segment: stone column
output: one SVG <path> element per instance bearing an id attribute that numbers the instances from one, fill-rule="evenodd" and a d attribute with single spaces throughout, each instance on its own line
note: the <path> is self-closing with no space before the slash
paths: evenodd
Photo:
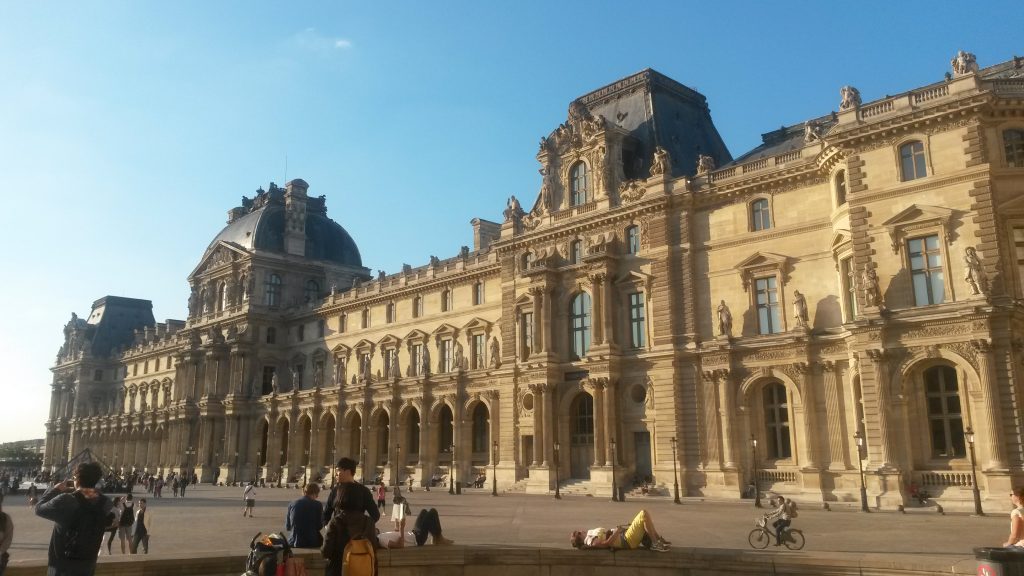
<path id="1" fill-rule="evenodd" d="M 978 369 L 984 405 L 985 421 L 988 428 L 985 440 L 989 460 L 985 469 L 989 470 L 994 469 L 998 470 L 1006 468 L 1006 460 L 1004 455 L 1003 444 L 1000 440 L 1002 436 L 1002 431 L 998 389 L 992 363 L 992 357 L 993 351 L 989 340 L 980 339 L 971 342 L 977 353 Z"/>
<path id="2" fill-rule="evenodd" d="M 610 462 L 614 461 L 615 465 L 621 465 L 623 460 L 620 455 L 624 449 L 623 442 L 623 438 L 619 437 L 617 424 L 618 420 L 617 413 L 617 396 L 618 383 L 609 378 L 603 378 L 604 387 L 603 398 L 606 434 L 606 443 L 607 461 Z M 613 455 L 610 444 L 611 439 L 615 439 L 617 446 Z"/>
<path id="3" fill-rule="evenodd" d="M 529 387 L 533 395 L 534 399 L 533 422 L 534 426 L 534 444 L 533 457 L 535 466 L 544 466 L 547 464 L 544 435 L 544 384 L 531 384 Z"/>
<path id="4" fill-rule="evenodd" d="M 594 400 L 594 419 L 595 423 L 594 446 L 594 466 L 605 466 L 607 461 L 606 452 L 606 432 L 604 424 L 606 420 L 605 416 L 604 379 L 600 378 L 588 379 L 584 384 L 584 389 L 592 395 Z"/>
<path id="5" fill-rule="evenodd" d="M 849 461 L 844 433 L 845 427 L 839 391 L 836 364 L 832 361 L 822 361 L 821 366 L 825 393 L 827 429 L 830 467 L 835 468 L 837 464 L 840 469 L 849 469 Z"/>
<path id="6" fill-rule="evenodd" d="M 719 370 L 708 370 L 703 372 L 701 382 L 702 388 L 700 398 L 700 412 L 703 417 L 702 435 L 704 444 L 703 448 L 703 459 L 706 469 L 717 469 L 721 468 L 720 437 L 717 425 L 722 416 L 717 396 L 720 383 Z"/>
<path id="7" fill-rule="evenodd" d="M 529 292 L 532 296 L 534 312 L 534 332 L 533 337 L 535 350 L 530 354 L 537 353 L 542 353 L 546 351 L 547 347 L 546 329 L 547 323 L 544 316 L 544 288 L 537 286 L 529 288 Z"/>
<path id="8" fill-rule="evenodd" d="M 556 417 L 556 412 L 554 408 L 554 386 L 546 383 L 543 387 L 543 405 L 544 411 L 543 416 L 544 436 L 545 444 L 543 447 L 545 455 L 545 463 L 552 462 L 553 458 L 553 442 L 557 441 L 554 429 L 554 420 Z"/>
<path id="9" fill-rule="evenodd" d="M 716 370 L 720 393 L 721 404 L 719 415 L 722 427 L 722 452 L 724 469 L 736 469 L 736 460 L 734 444 L 734 424 L 736 405 L 735 395 L 737 384 L 733 382 L 730 370 Z"/>
<path id="10" fill-rule="evenodd" d="M 887 468 L 895 468 L 895 462 L 894 458 L 895 450 L 892 444 L 892 425 L 888 410 L 889 385 L 888 378 L 888 367 L 885 351 L 878 349 L 868 349 L 866 352 L 871 361 L 873 368 L 872 372 L 874 383 L 869 383 L 862 373 L 862 396 L 864 404 L 865 419 L 868 423 L 869 447 L 876 446 L 877 450 L 876 458 L 880 459 L 880 467 Z M 871 430 L 872 415 L 877 419 L 875 431 Z M 874 438 L 870 438 L 873 432 L 877 434 Z"/>
<path id="11" fill-rule="evenodd" d="M 798 378 L 804 409 L 805 451 L 806 464 L 803 468 L 820 469 L 819 446 L 818 447 L 819 430 L 817 423 L 817 403 L 813 377 L 809 364 L 802 362 L 798 362 L 793 365 Z"/>
<path id="12" fill-rule="evenodd" d="M 600 281 L 602 297 L 602 322 L 603 328 L 602 343 L 614 345 L 615 341 L 614 321 L 615 303 L 613 297 L 613 290 L 611 284 L 611 279 L 608 274 L 602 273 L 600 276 Z M 645 325 L 650 323 L 650 320 L 645 320 Z"/>
<path id="13" fill-rule="evenodd" d="M 607 316 L 604 304 L 604 274 L 600 273 L 591 273 L 589 277 L 593 294 L 593 312 L 594 316 L 593 329 L 594 336 L 593 345 L 598 346 L 605 343 L 606 325 L 606 318 Z"/>

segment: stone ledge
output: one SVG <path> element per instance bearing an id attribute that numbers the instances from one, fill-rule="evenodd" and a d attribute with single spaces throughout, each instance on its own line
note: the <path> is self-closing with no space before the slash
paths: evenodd
<path id="1" fill-rule="evenodd" d="M 378 562 L 381 576 L 546 576 L 602 576 L 611 572 L 639 573 L 656 576 L 670 576 L 794 574 L 842 576 L 860 576 L 864 574 L 879 576 L 951 576 L 975 574 L 975 561 L 971 555 L 945 555 L 869 554 L 830 552 L 761 551 L 742 549 L 680 548 L 665 553 L 634 551 L 579 550 L 551 548 L 496 546 L 455 546 L 437 547 L 428 545 L 418 548 L 379 551 Z M 102 557 L 95 576 L 236 576 L 243 573 L 246 555 L 224 551 L 196 556 L 166 554 L 120 558 Z M 44 576 L 47 567 L 42 563 L 12 562 L 5 576 Z M 323 562 L 317 550 L 299 550 L 296 555 L 303 558 L 310 574 L 323 573 Z"/>

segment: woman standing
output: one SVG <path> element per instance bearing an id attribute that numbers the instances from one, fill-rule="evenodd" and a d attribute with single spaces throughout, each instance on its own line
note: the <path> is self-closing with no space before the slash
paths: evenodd
<path id="1" fill-rule="evenodd" d="M 376 493 L 376 497 L 377 505 L 380 510 L 384 510 L 386 505 L 386 494 L 387 490 L 385 485 L 382 481 L 377 488 Z"/>
<path id="2" fill-rule="evenodd" d="M 1013 489 L 1010 495 L 1011 502 L 1014 507 L 1010 514 L 1011 523 L 1009 536 L 1003 547 L 1024 547 L 1024 486 Z"/>
<path id="3" fill-rule="evenodd" d="M 120 523 L 120 518 L 122 510 L 123 510 L 121 497 L 114 497 L 112 514 L 110 522 L 105 530 L 106 538 L 106 546 L 108 555 L 112 555 L 112 543 L 117 534 Z M 102 552 L 102 540 L 101 542 L 100 554 Z"/>

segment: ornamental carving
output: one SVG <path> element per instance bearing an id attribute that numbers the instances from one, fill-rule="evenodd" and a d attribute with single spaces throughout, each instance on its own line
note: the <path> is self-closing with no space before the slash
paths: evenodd
<path id="1" fill-rule="evenodd" d="M 775 349 L 773 350 L 763 350 L 746 356 L 745 360 L 750 361 L 764 361 L 786 359 L 793 357 L 793 353 L 791 350 L 783 349 Z"/>
<path id="2" fill-rule="evenodd" d="M 943 345 L 943 348 L 951 351 L 962 357 L 970 363 L 972 367 L 977 368 L 977 348 L 969 342 L 955 342 L 953 343 L 948 343 Z"/>
<path id="3" fill-rule="evenodd" d="M 861 97 L 858 89 L 852 86 L 848 85 L 842 87 L 840 90 L 841 101 L 840 106 L 840 111 L 846 110 L 859 107 L 862 103 Z"/>
<path id="4" fill-rule="evenodd" d="M 848 350 L 846 344 L 842 343 L 835 343 L 824 346 L 819 349 L 819 354 L 823 356 L 842 355 L 846 355 Z"/>
<path id="5" fill-rule="evenodd" d="M 702 366 L 717 366 L 721 365 L 728 366 L 730 363 L 730 358 L 729 353 L 722 353 L 706 354 L 701 357 Z"/>
<path id="6" fill-rule="evenodd" d="M 629 203 L 637 201 L 645 195 L 646 191 L 646 187 L 637 180 L 631 180 L 620 184 L 619 193 L 620 198 L 623 203 Z"/>
<path id="7" fill-rule="evenodd" d="M 954 324 L 927 326 L 909 330 L 902 334 L 902 339 L 933 338 L 940 338 L 955 335 L 967 334 L 970 331 L 968 325 L 962 324 Z"/>
<path id="8" fill-rule="evenodd" d="M 655 150 L 650 171 L 650 176 L 656 176 L 666 174 L 671 172 L 670 159 L 669 153 L 661 146 L 657 146 Z"/>
<path id="9" fill-rule="evenodd" d="M 650 217 L 643 217 L 639 222 L 640 242 L 641 249 L 648 249 L 650 246 Z"/>

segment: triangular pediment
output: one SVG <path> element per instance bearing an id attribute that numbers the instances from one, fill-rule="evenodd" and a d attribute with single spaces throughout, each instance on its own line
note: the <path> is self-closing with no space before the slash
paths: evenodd
<path id="1" fill-rule="evenodd" d="M 404 340 L 407 342 L 422 342 L 426 340 L 429 336 L 429 334 L 421 330 L 417 329 L 414 329 L 405 336 Z"/>
<path id="2" fill-rule="evenodd" d="M 477 317 L 476 317 L 463 326 L 463 330 L 468 331 L 481 330 L 485 331 L 489 331 L 492 323 Z"/>
<path id="3" fill-rule="evenodd" d="M 401 339 L 392 334 L 388 334 L 381 338 L 378 342 L 378 346 L 383 347 L 397 347 L 401 344 Z"/>
<path id="4" fill-rule="evenodd" d="M 332 354 L 336 357 L 345 357 L 349 356 L 351 352 L 351 348 L 343 344 L 337 344 L 332 350 Z"/>
<path id="5" fill-rule="evenodd" d="M 852 236 L 849 230 L 840 229 L 833 234 L 830 246 L 832 251 L 835 252 L 843 246 L 851 242 Z"/>
<path id="6" fill-rule="evenodd" d="M 447 323 L 443 323 L 435 329 L 432 333 L 435 336 L 446 336 L 450 335 L 453 336 L 458 334 L 459 329 L 452 325 Z"/>
<path id="7" fill-rule="evenodd" d="M 200 273 L 207 270 L 230 264 L 249 254 L 246 251 L 237 245 L 222 240 L 217 243 L 216 247 L 209 251 L 201 261 L 188 276 L 189 280 Z"/>
<path id="8" fill-rule="evenodd" d="M 883 225 L 889 228 L 897 227 L 903 225 L 938 219 L 945 222 L 952 218 L 954 211 L 950 209 L 941 207 L 926 205 L 913 204 L 884 222 Z"/>
<path id="9" fill-rule="evenodd" d="M 789 262 L 790 257 L 774 253 L 758 251 L 735 265 L 734 268 L 740 270 L 757 267 L 772 266 L 784 267 Z"/>
<path id="10" fill-rule="evenodd" d="M 376 344 L 373 342 L 366 339 L 363 339 L 356 343 L 353 349 L 359 353 L 372 353 L 375 348 Z"/>
<path id="11" fill-rule="evenodd" d="M 640 271 L 634 271 L 630 271 L 616 278 L 614 283 L 617 285 L 634 285 L 641 284 L 646 286 L 653 280 L 653 276 Z"/>

